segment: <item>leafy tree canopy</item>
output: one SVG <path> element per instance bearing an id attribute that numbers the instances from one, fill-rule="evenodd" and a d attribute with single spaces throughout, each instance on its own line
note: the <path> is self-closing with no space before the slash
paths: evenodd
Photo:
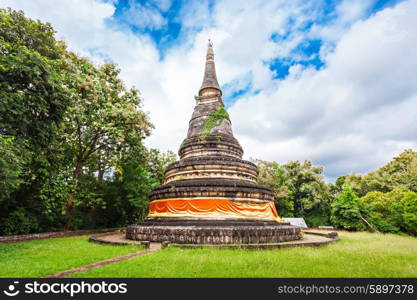
<path id="1" fill-rule="evenodd" d="M 332 224 L 339 228 L 343 228 L 349 230 L 366 230 L 366 226 L 363 224 L 362 213 L 363 208 L 359 199 L 351 188 L 348 184 L 343 184 L 343 190 L 334 200 L 331 205 L 331 218 Z"/>
<path id="2" fill-rule="evenodd" d="M 396 188 L 400 187 L 405 188 L 411 191 L 417 192 L 417 152 L 410 149 L 407 149 L 398 156 L 393 158 L 393 160 L 387 164 L 376 170 L 364 175 L 351 174 L 337 178 L 336 184 L 340 189 L 340 185 L 344 183 L 348 183 L 360 197 L 371 191 L 389 192 Z"/>
<path id="3" fill-rule="evenodd" d="M 256 160 L 259 169 L 258 182 L 262 185 L 269 187 L 274 191 L 278 211 L 283 217 L 287 216 L 304 217 L 311 227 L 328 223 L 329 211 L 329 203 L 331 199 L 330 191 L 322 176 L 323 168 L 314 165 L 309 161 L 300 162 L 296 161 L 292 161 L 282 165 L 275 162 L 271 162 Z"/>
<path id="4" fill-rule="evenodd" d="M 64 224 L 66 229 L 73 229 L 100 226 L 113 226 L 114 224 L 96 221 L 102 213 L 110 214 L 112 220 L 123 219 L 120 215 L 126 215 L 125 206 L 118 210 L 114 209 L 117 204 L 123 206 L 127 199 L 118 204 L 111 196 L 128 189 L 131 180 L 120 180 L 117 169 L 125 169 L 124 178 L 142 178 L 137 192 L 143 199 L 146 192 L 161 181 L 161 171 L 153 165 L 164 164 L 157 161 L 161 156 L 151 154 L 143 145 L 143 139 L 149 136 L 152 126 L 147 115 L 141 108 L 142 101 L 138 89 L 125 87 L 119 76 L 120 71 L 114 64 L 108 63 L 98 66 L 87 59 L 67 50 L 65 43 L 55 39 L 52 25 L 26 18 L 23 13 L 7 9 L 0 9 L 0 149 L 4 154 L 0 159 L 0 172 L 2 188 L 0 196 L 0 231 L 9 234 L 61 229 Z M 131 159 L 129 164 L 124 163 L 127 158 Z M 123 220 L 136 221 L 128 218 Z"/>

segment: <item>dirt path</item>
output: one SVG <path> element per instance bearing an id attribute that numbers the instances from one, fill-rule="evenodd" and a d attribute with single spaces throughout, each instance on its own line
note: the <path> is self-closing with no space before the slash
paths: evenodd
<path id="1" fill-rule="evenodd" d="M 101 261 L 88 265 L 83 266 L 60 272 L 51 275 L 43 276 L 43 278 L 62 278 L 75 273 L 85 271 L 105 265 L 125 260 L 142 255 L 151 253 L 157 251 L 161 249 L 161 244 L 159 243 L 151 243 L 149 249 L 142 250 L 124 255 L 122 256 L 115 257 Z"/>

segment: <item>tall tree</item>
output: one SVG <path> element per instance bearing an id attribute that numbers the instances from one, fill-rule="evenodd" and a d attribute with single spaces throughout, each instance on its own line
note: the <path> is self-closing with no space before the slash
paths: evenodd
<path id="1" fill-rule="evenodd" d="M 26 157 L 27 154 L 24 147 L 22 145 L 14 143 L 14 137 L 7 137 L 0 135 L 0 188 L 1 192 L 0 197 L 0 205 L 3 204 L 2 202 L 10 197 L 11 193 L 15 191 L 23 181 L 21 175 L 27 158 Z"/>
<path id="2" fill-rule="evenodd" d="M 175 162 L 177 160 L 177 156 L 173 151 L 162 152 L 156 149 L 151 149 L 147 153 L 147 167 L 152 175 L 157 181 L 159 184 L 163 184 L 164 180 L 165 180 L 164 176 L 165 170 L 168 164 Z"/>
<path id="3" fill-rule="evenodd" d="M 134 88 L 126 89 L 118 76 L 120 71 L 112 64 L 108 63 L 98 68 L 85 58 L 81 58 L 70 52 L 66 58 L 73 75 L 71 88 L 72 104 L 68 109 L 64 117 L 61 128 L 63 141 L 67 146 L 73 158 L 72 166 L 73 170 L 71 178 L 74 189 L 68 196 L 66 207 L 66 213 L 67 221 L 64 227 L 65 231 L 71 227 L 73 208 L 77 204 L 74 197 L 77 190 L 79 178 L 85 166 L 95 157 L 100 165 L 99 172 L 103 170 L 103 165 L 109 166 L 131 148 L 142 143 L 143 139 L 149 135 L 152 126 L 146 114 L 140 109 L 141 101 L 138 91 Z"/>
<path id="4" fill-rule="evenodd" d="M 397 188 L 389 192 L 385 193 L 377 191 L 370 192 L 360 199 L 363 208 L 363 214 L 366 218 L 378 231 L 395 233 L 404 232 L 411 234 L 417 234 L 417 193 L 412 192 L 404 188 Z"/>
<path id="5" fill-rule="evenodd" d="M 343 190 L 334 200 L 331 205 L 331 220 L 333 225 L 339 228 L 356 231 L 357 230 L 366 230 L 362 214 L 363 208 L 361 202 L 357 196 L 348 184 L 343 184 Z"/>
<path id="6" fill-rule="evenodd" d="M 276 203 L 279 213 L 283 216 L 293 216 L 306 218 L 306 221 L 312 226 L 322 225 L 329 222 L 331 196 L 329 188 L 322 177 L 323 167 L 314 166 L 310 161 L 305 161 L 301 163 L 297 161 L 291 161 L 283 165 L 273 162 L 260 161 L 256 161 L 259 168 L 258 182 L 272 189 L 275 193 Z"/>
<path id="7" fill-rule="evenodd" d="M 24 13 L 10 10 L 0 9 L 0 130 L 0 134 L 7 136 L 13 136 L 19 140 L 24 139 L 29 141 L 32 148 L 36 147 L 41 150 L 47 147 L 51 138 L 55 134 L 56 126 L 61 120 L 68 104 L 70 96 L 66 87 L 62 56 L 65 51 L 65 45 L 55 40 L 53 28 L 47 23 L 43 23 L 25 18 Z"/>
<path id="8" fill-rule="evenodd" d="M 387 192 L 394 190 L 396 188 L 404 188 L 417 193 L 417 152 L 410 149 L 406 149 L 399 156 L 395 157 L 387 164 L 376 170 L 364 175 L 352 174 L 346 175 L 338 178 L 337 182 L 349 184 L 356 193 L 361 197 L 372 191 Z"/>
<path id="9" fill-rule="evenodd" d="M 401 203 L 403 208 L 403 215 L 402 213 L 403 222 L 406 232 L 410 233 L 414 235 L 417 235 L 417 193 L 413 192 L 409 192 L 401 199 Z"/>
<path id="10" fill-rule="evenodd" d="M 62 228 L 69 229 L 73 220 L 74 207 L 78 207 L 73 228 L 85 228 L 89 226 L 112 226 L 112 223 L 98 222 L 98 213 L 112 206 L 110 194 L 118 194 L 123 187 L 110 184 L 115 180 L 115 170 L 127 157 L 142 156 L 147 152 L 143 145 L 143 139 L 148 136 L 152 126 L 147 116 L 141 109 L 141 99 L 136 88 L 127 89 L 118 76 L 120 71 L 112 64 L 95 65 L 88 60 L 68 51 L 64 43 L 56 40 L 52 25 L 26 18 L 22 12 L 0 9 L 0 150 L 2 154 L 0 161 L 0 183 L 4 189 L 0 189 L 0 234 L 23 233 L 56 230 Z M 143 174 L 151 174 L 146 159 L 138 159 L 137 170 L 144 168 Z M 154 183 L 143 180 L 138 193 L 145 194 Z M 118 224 L 114 214 L 111 219 Z"/>
<path id="11" fill-rule="evenodd" d="M 56 40 L 54 36 L 54 31 L 50 24 L 32 20 L 25 17 L 23 13 L 7 9 L 0 9 L 0 137 L 4 151 L 3 163 L 1 173 L 5 173 L 7 178 L 7 189 L 0 189 L 1 208 L 0 213 L 0 233 L 7 228 L 8 233 L 19 232 L 24 233 L 19 227 L 29 231 L 39 230 L 39 219 L 45 210 L 44 203 L 36 195 L 44 184 L 46 175 L 50 170 L 59 169 L 58 165 L 51 167 L 55 158 L 54 144 L 56 140 L 58 127 L 70 101 L 70 94 L 67 86 L 63 55 L 65 51 L 65 44 Z M 8 169 L 7 165 L 15 168 L 11 179 Z"/>

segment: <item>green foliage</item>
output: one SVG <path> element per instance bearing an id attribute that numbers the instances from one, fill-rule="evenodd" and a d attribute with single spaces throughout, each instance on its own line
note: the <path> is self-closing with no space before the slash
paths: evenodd
<path id="1" fill-rule="evenodd" d="M 224 120 L 229 118 L 229 115 L 223 105 L 217 109 L 212 112 L 211 112 L 204 124 L 204 126 L 202 130 L 202 134 L 200 135 L 200 139 L 204 140 L 210 133 L 214 127 L 219 126 L 222 122 Z"/>
<path id="2" fill-rule="evenodd" d="M 394 233 L 404 232 L 415 235 L 417 233 L 416 229 L 417 211 L 417 193 L 415 193 L 403 188 L 397 188 L 389 192 L 385 193 L 376 191 L 367 193 L 365 196 L 360 199 L 364 208 L 366 214 L 366 218 L 378 231 Z"/>
<path id="3" fill-rule="evenodd" d="M 36 231 L 38 226 L 36 218 L 28 213 L 23 207 L 18 207 L 9 214 L 6 218 L 1 221 L 0 225 L 2 229 L 3 234 L 7 235 L 18 234 L 23 234 Z"/>
<path id="4" fill-rule="evenodd" d="M 141 110 L 142 98 L 135 88 L 127 89 L 119 77 L 119 71 L 115 65 L 109 63 L 99 66 L 67 50 L 64 43 L 56 40 L 51 25 L 26 18 L 22 12 L 0 9 L 0 150 L 2 154 L 0 158 L 0 234 L 6 234 L 61 230 L 65 224 L 65 229 L 75 229 L 118 226 L 140 219 L 145 212 L 146 194 L 164 179 L 161 166 L 165 165 L 165 157 L 161 154 L 146 150 L 142 142 L 150 133 L 152 126 L 146 113 Z M 123 179 L 118 174 L 117 169 L 123 169 Z M 132 182 L 138 179 L 138 185 Z"/>
<path id="5" fill-rule="evenodd" d="M 147 165 L 149 170 L 153 175 L 159 184 L 163 184 L 165 177 L 164 175 L 165 169 L 169 164 L 175 162 L 177 159 L 177 155 L 173 152 L 172 151 L 162 152 L 156 149 L 152 149 L 148 151 L 147 160 Z"/>
<path id="6" fill-rule="evenodd" d="M 29 141 L 31 146 L 37 148 L 47 146 L 50 140 L 54 135 L 57 123 L 61 120 L 70 99 L 70 95 L 64 81 L 65 74 L 62 57 L 65 50 L 65 45 L 56 41 L 54 37 L 54 32 L 50 24 L 45 24 L 25 18 L 22 12 L 0 9 L 0 116 L 1 135 L 11 136 Z"/>
<path id="7" fill-rule="evenodd" d="M 334 200 L 331 205 L 331 221 L 333 225 L 339 228 L 356 231 L 357 230 L 366 230 L 366 226 L 363 224 L 361 212 L 362 208 L 361 203 L 359 199 L 351 188 L 348 184 L 344 184 L 343 190 Z"/>
<path id="8" fill-rule="evenodd" d="M 187 145 L 188 144 L 190 140 L 187 138 L 185 138 L 182 142 L 180 146 L 180 149 Z"/>
<path id="9" fill-rule="evenodd" d="M 417 192 L 417 152 L 408 149 L 401 153 L 398 157 L 394 157 L 394 159 L 386 165 L 381 168 L 366 175 L 364 179 L 366 188 L 369 190 L 376 190 L 384 192 L 390 191 L 397 187 L 401 187 Z"/>
<path id="10" fill-rule="evenodd" d="M 126 89 L 118 76 L 120 71 L 112 64 L 105 64 L 98 68 L 85 58 L 81 58 L 73 53 L 67 53 L 66 57 L 71 73 L 69 87 L 72 93 L 72 103 L 67 110 L 60 128 L 62 141 L 66 146 L 68 152 L 73 159 L 71 165 L 73 171 L 71 180 L 74 186 L 74 191 L 68 195 L 66 206 L 66 221 L 65 229 L 69 229 L 72 224 L 72 215 L 75 208 L 80 206 L 80 202 L 85 203 L 87 197 L 97 205 L 101 205 L 102 198 L 94 193 L 84 194 L 80 193 L 79 179 L 85 167 L 98 168 L 99 177 L 101 182 L 106 170 L 116 165 L 123 155 L 136 148 L 141 146 L 143 139 L 149 135 L 152 127 L 147 115 L 140 109 L 141 99 L 136 89 Z"/>
<path id="11" fill-rule="evenodd" d="M 393 160 L 384 166 L 376 170 L 364 175 L 352 174 L 340 177 L 336 182 L 341 181 L 348 183 L 359 196 L 363 196 L 372 191 L 388 192 L 400 187 L 417 193 L 417 152 L 409 149 L 402 152 L 398 157 L 394 157 Z"/>
<path id="12" fill-rule="evenodd" d="M 305 219 L 307 225 L 311 228 L 317 228 L 320 226 L 326 225 L 330 224 L 330 216 L 328 211 L 331 209 L 327 207 L 324 209 L 318 205 L 316 207 L 307 213 L 304 219 Z M 327 202 L 325 205 L 328 206 Z"/>
<path id="13" fill-rule="evenodd" d="M 7 137 L 0 135 L 0 192 L 0 206 L 2 202 L 9 198 L 11 193 L 18 188 L 23 181 L 20 176 L 23 170 L 26 158 L 24 154 L 28 155 L 27 154 L 22 146 L 15 142 L 14 137 Z"/>
<path id="14" fill-rule="evenodd" d="M 10 10 L 0 9 L 0 146 L 2 154 L 0 173 L 5 176 L 3 184 L 5 188 L 0 191 L 1 208 L 0 213 L 0 234 L 6 233 L 25 233 L 44 229 L 42 224 L 46 216 L 51 217 L 45 211 L 46 204 L 40 196 L 39 192 L 46 189 L 44 185 L 59 166 L 60 152 L 55 147 L 59 134 L 57 129 L 70 102 L 71 95 L 67 87 L 65 64 L 63 58 L 65 47 L 64 43 L 56 41 L 54 37 L 54 32 L 50 24 L 46 24 L 25 18 L 23 13 Z M 20 228 L 12 224 L 22 224 Z"/>
<path id="15" fill-rule="evenodd" d="M 378 231 L 383 232 L 387 232 L 396 233 L 400 232 L 401 226 L 401 213 L 399 209 L 399 202 L 404 195 L 408 191 L 401 189 L 397 189 L 393 191 L 388 193 L 377 192 L 379 191 L 370 192 L 361 198 L 361 203 L 362 202 L 367 214 L 366 218 Z"/>
<path id="16" fill-rule="evenodd" d="M 415 200 L 414 196 L 417 191 L 417 152 L 410 149 L 402 152 L 398 157 L 394 157 L 392 161 L 380 168 L 365 175 L 351 174 L 339 177 L 336 182 L 332 187 L 333 193 L 337 195 L 340 191 L 340 187 L 344 184 L 349 184 L 357 195 L 361 196 L 360 200 L 363 206 L 363 215 L 368 222 L 376 229 L 381 232 L 390 232 L 394 233 L 405 232 L 411 234 L 416 234 L 415 223 L 414 223 L 417 218 L 417 211 L 413 208 L 415 204 Z"/>
<path id="17" fill-rule="evenodd" d="M 290 217 L 294 216 L 294 204 L 292 196 L 291 198 L 292 191 L 289 190 L 289 184 L 286 184 L 289 178 L 284 167 L 275 162 L 270 162 L 257 160 L 253 161 L 258 165 L 259 174 L 258 172 L 258 183 L 267 187 L 273 190 L 275 194 L 276 205 L 281 216 L 285 216 Z"/>
<path id="18" fill-rule="evenodd" d="M 403 215 L 402 213 L 403 222 L 404 226 L 407 231 L 408 232 L 412 234 L 417 235 L 417 193 L 411 192 L 409 193 L 408 193 L 401 199 L 401 203 L 403 207 Z"/>
<path id="19" fill-rule="evenodd" d="M 367 193 L 364 197 L 358 198 L 348 184 L 344 183 L 343 190 L 332 203 L 332 222 L 335 226 L 351 230 L 357 230 L 374 229 L 380 232 L 389 233 L 396 233 L 405 232 L 409 234 L 416 234 L 417 206 L 417 194 L 401 187 L 396 188 L 389 192 L 372 191 Z"/>
<path id="20" fill-rule="evenodd" d="M 274 190 L 277 209 L 280 215 L 284 217 L 304 217 L 309 226 L 325 225 L 329 223 L 331 193 L 321 174 L 324 168 L 315 166 L 309 161 L 301 163 L 297 161 L 292 161 L 282 165 L 275 162 L 269 162 L 256 160 L 259 170 L 258 183 Z"/>
<path id="21" fill-rule="evenodd" d="M 148 208 L 149 200 L 148 196 L 152 189 L 160 184 L 158 180 L 158 174 L 153 174 L 147 167 L 147 162 L 144 164 L 139 155 L 133 156 L 128 155 L 123 163 L 118 166 L 114 175 L 114 180 L 108 184 L 105 200 L 108 208 L 104 211 L 105 215 L 111 215 L 113 219 L 112 223 L 118 224 L 118 226 L 125 226 L 140 221 L 146 216 Z"/>
<path id="22" fill-rule="evenodd" d="M 417 214 L 417 194 L 409 191 L 403 188 L 399 188 L 387 193 L 375 192 L 371 192 L 362 198 L 363 201 L 368 208 L 370 219 L 382 232 L 398 232 L 403 231 L 412 234 L 416 234 L 416 228 L 413 222 L 416 218 Z"/>

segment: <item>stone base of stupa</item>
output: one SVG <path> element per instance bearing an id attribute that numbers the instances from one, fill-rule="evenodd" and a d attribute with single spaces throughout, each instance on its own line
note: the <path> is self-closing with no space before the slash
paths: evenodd
<path id="1" fill-rule="evenodd" d="M 182 180 L 167 183 L 155 189 L 150 196 L 149 215 L 141 223 L 126 227 L 126 238 L 132 240 L 156 242 L 168 242 L 178 244 L 238 244 L 275 243 L 296 240 L 301 238 L 300 228 L 292 226 L 288 223 L 281 220 L 277 214 L 273 200 L 273 193 L 268 189 L 251 182 L 243 180 L 208 178 L 204 180 L 198 179 Z"/>
<path id="2" fill-rule="evenodd" d="M 301 238 L 301 231 L 299 227 L 292 226 L 288 223 L 271 221 L 244 219 L 213 219 L 183 218 L 146 218 L 144 221 L 136 225 L 128 226 L 126 230 L 126 238 L 132 240 L 156 242 L 167 242 L 179 244 L 234 244 L 273 243 L 297 240 Z"/>

